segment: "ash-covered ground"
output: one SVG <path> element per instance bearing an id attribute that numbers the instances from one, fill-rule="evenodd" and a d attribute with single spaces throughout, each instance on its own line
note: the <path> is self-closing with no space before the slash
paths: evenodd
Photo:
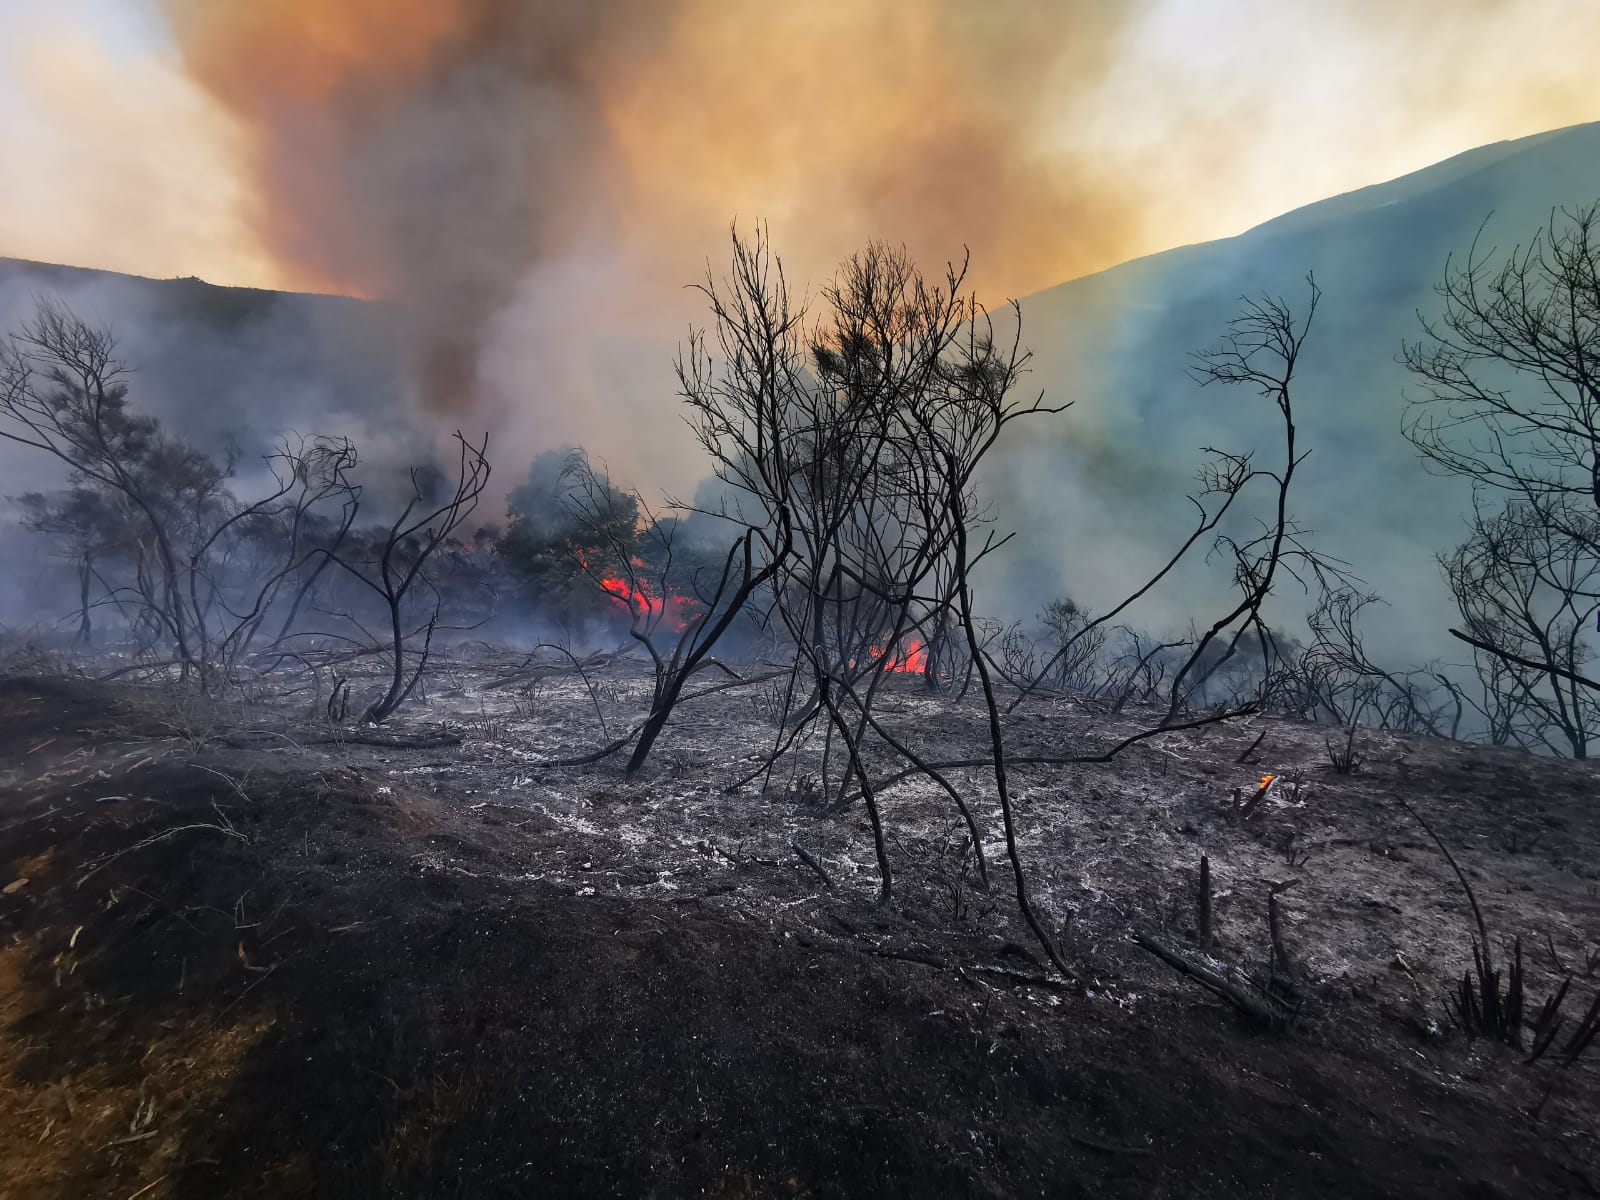
<path id="1" fill-rule="evenodd" d="M 382 735 L 335 733 L 313 696 L 267 689 L 212 705 L 163 686 L 16 675 L 0 685 L 0 1046 L 0 1196 L 135 1195 L 1551 1195 L 1592 1194 L 1599 1179 L 1595 1050 L 1568 1067 L 1449 1029 L 1443 997 L 1471 964 L 1475 924 L 1451 867 L 1402 798 L 1442 837 L 1474 888 L 1501 962 L 1521 938 L 1531 1009 L 1570 972 L 1569 1029 L 1600 987 L 1600 783 L 1593 766 L 1421 738 L 1359 735 L 1360 770 L 1337 773 L 1327 747 L 1340 731 L 1265 716 L 1155 735 L 1103 763 L 1040 765 L 1028 759 L 1094 755 L 1159 722 L 1156 711 L 1059 696 L 1033 698 L 1009 719 L 1020 852 L 1036 907 L 1084 984 L 1054 975 L 1019 917 L 992 780 L 982 768 L 950 768 L 984 834 L 987 889 L 964 851 L 966 824 L 937 785 L 913 775 L 881 794 L 895 891 L 885 907 L 863 806 L 834 811 L 819 787 L 821 735 L 741 787 L 775 745 L 781 679 L 722 688 L 683 705 L 641 776 L 625 783 L 621 758 L 552 768 L 618 737 L 643 715 L 652 679 L 637 660 L 558 669 L 487 648 L 458 648 Z M 1277 892 L 1296 1015 L 1289 1029 L 1262 1029 L 1133 942 L 1141 933 L 1234 977 L 1269 974 L 1268 895 Z M 940 762 L 984 756 L 987 732 L 976 690 L 960 702 L 893 678 L 878 713 L 917 753 Z M 1200 856 L 1212 877 L 1214 941 L 1197 946 Z M 1248 819 L 1229 810 L 1267 774 L 1283 780 Z"/>

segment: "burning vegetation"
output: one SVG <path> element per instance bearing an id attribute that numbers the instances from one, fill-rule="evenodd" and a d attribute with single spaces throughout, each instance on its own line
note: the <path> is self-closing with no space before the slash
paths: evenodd
<path id="1" fill-rule="evenodd" d="M 1375 598 L 1295 520 L 1296 378 L 1322 293 L 1249 301 L 1193 369 L 1203 383 L 1243 389 L 1275 431 L 1258 449 L 1206 448 L 1189 525 L 1145 583 L 1099 615 L 1056 599 L 1031 631 L 979 611 L 980 570 L 1008 541 L 981 489 L 983 462 L 999 441 L 1067 409 L 1029 391 L 1020 306 L 992 315 L 969 294 L 965 261 L 928 277 L 902 248 L 873 243 L 845 261 L 810 309 L 797 301 L 764 228 L 734 234 L 728 268 L 699 285 L 710 316 L 676 360 L 679 396 L 712 475 L 692 500 L 658 509 L 578 448 L 542 455 L 508 499 L 505 523 L 480 523 L 490 480 L 490 439 L 455 433 L 448 458 L 393 481 L 369 478 L 348 438 L 287 435 L 256 469 L 237 453 L 209 454 L 140 412 L 111 335 L 48 303 L 11 338 L 0 372 L 0 433 L 59 461 L 68 486 L 20 498 L 25 522 L 51 536 L 75 583 L 70 630 L 18 650 L 5 700 L 26 737 L 13 778 L 16 881 L 28 987 L 38 988 L 66 920 L 109 939 L 87 972 L 130 972 L 123 890 L 138 890 L 211 949 L 217 934 L 236 946 L 178 981 L 239 1010 L 230 1063 L 246 1041 L 277 1072 L 271 1026 L 298 1055 L 309 1035 L 290 1015 L 324 973 L 335 993 L 403 1001 L 379 1048 L 342 1028 L 363 1068 L 389 1086 L 378 1126 L 338 1127 L 409 1164 L 401 1179 L 345 1173 L 357 1193 L 562 1183 L 594 1191 L 604 1156 L 513 1165 L 498 1141 L 448 1139 L 477 1119 L 510 1122 L 507 1082 L 484 1065 L 424 1075 L 400 1048 L 421 1036 L 431 1071 L 458 1052 L 460 998 L 390 978 L 413 933 L 441 958 L 458 942 L 397 899 L 406 890 L 493 918 L 558 961 L 460 951 L 492 992 L 470 1019 L 494 1031 L 508 1062 L 531 1053 L 559 1080 L 539 1145 L 560 1145 L 614 1115 L 584 1080 L 572 1036 L 606 1048 L 599 1074 L 670 1131 L 630 1133 L 610 1148 L 634 1174 L 664 1171 L 676 1191 L 720 1182 L 748 1194 L 848 1192 L 852 1166 L 815 1167 L 850 1136 L 796 1132 L 771 1090 L 731 1088 L 790 1142 L 735 1128 L 737 1110 L 630 1077 L 586 955 L 619 976 L 619 1016 L 669 1041 L 671 1018 L 699 1029 L 719 987 L 779 1002 L 769 1040 L 805 1006 L 769 975 L 849 957 L 867 992 L 915 995 L 920 1046 L 909 1074 L 975 1112 L 969 1123 L 891 1136 L 899 1165 L 919 1136 L 936 1147 L 925 1190 L 977 1174 L 988 1191 L 1061 1190 L 1091 1155 L 1118 1160 L 1099 1182 L 1148 1190 L 1205 1153 L 1130 1116 L 1061 1138 L 1033 1093 L 1061 1096 L 1075 1072 L 1061 1016 L 1104 1030 L 1130 1012 L 1161 1027 L 1167 1070 L 1189 1072 L 1192 1108 L 1235 1056 L 1320 1070 L 1308 1027 L 1329 1043 L 1338 1088 L 1387 1087 L 1380 1142 L 1419 1135 L 1414 1112 L 1441 1094 L 1464 1127 L 1538 1145 L 1518 1160 L 1537 1179 L 1589 1180 L 1593 1153 L 1571 1147 L 1597 1114 L 1575 1082 L 1593 1069 L 1595 897 L 1588 767 L 1512 758 L 1514 746 L 1585 758 L 1600 692 L 1585 670 L 1596 594 L 1594 459 L 1575 436 L 1600 405 L 1569 393 L 1566 475 L 1519 459 L 1512 439 L 1546 422 L 1501 408 L 1505 390 L 1471 373 L 1494 340 L 1518 364 L 1507 298 L 1533 282 L 1578 304 L 1593 209 L 1540 259 L 1514 259 L 1488 282 L 1476 260 L 1446 282 L 1446 321 L 1411 358 L 1437 401 L 1480 406 L 1509 458 L 1488 465 L 1427 422 L 1410 429 L 1436 459 L 1512 493 L 1445 564 L 1476 659 L 1476 691 L 1438 664 L 1397 671 L 1371 661 L 1357 619 Z M 1501 925 L 1484 912 L 1485 887 L 1433 821 L 1471 781 L 1461 734 L 1491 742 L 1495 787 L 1473 836 L 1500 838 L 1497 872 L 1549 838 L 1535 899 L 1495 888 Z M 181 1183 L 238 1190 L 237 1147 L 220 1134 L 162 1137 L 147 1096 L 112 1147 L 153 1143 L 95 1168 L 120 1187 L 146 1167 Z M 1185 631 L 1153 635 L 1120 621 L 1200 546 L 1230 566 L 1231 593 Z M 1426 1170 L 1385 1158 L 1377 1191 L 1490 1179 L 1477 1134 L 1454 1137 Z M 560 1043 L 505 1024 L 506 995 L 543 971 L 596 1011 L 550 1016 Z M 1293 1179 L 1272 1138 L 1249 1087 L 1222 1085 L 1228 1112 L 1263 1124 L 1260 1170 L 1205 1176 L 1219 1194 Z M 298 905 L 330 931 L 374 930 L 373 967 L 319 931 L 298 966 L 276 921 Z M 184 849 L 186 899 L 159 890 L 151 866 L 197 836 L 220 844 L 221 880 Z M 1241 1016 L 1240 1027 L 1174 1014 L 1180 987 L 1199 987 Z M 1291 584 L 1313 597 L 1303 643 L 1268 619 Z M 1318 1187 L 1348 1191 L 1371 1161 L 1357 1138 Z M 46 1039 L 69 1088 L 91 1086 L 56 1031 Z M 679 937 L 697 963 L 670 967 L 685 993 L 652 994 Z M 15 1075 L 4 1101 L 30 1120 L 42 1101 Z M 302 1187 L 307 1169 L 285 1157 L 263 1186 Z M 113 897 L 97 916 L 75 890 L 97 876 Z M 1519 771 L 1546 791 L 1523 811 L 1508 790 Z M 74 884 L 51 882 L 59 847 L 81 855 Z M 824 1018 L 837 1033 L 860 1007 L 831 996 Z M 210 1042 L 187 1025 L 171 1052 L 190 1060 Z M 110 744 L 108 704 L 128 723 L 134 750 Z M 704 1135 L 738 1181 L 686 1151 Z M 282 1148 L 304 1129 L 286 1117 L 262 1136 Z M 1489 1084 L 1441 1084 L 1469 1062 Z M 776 1081 L 791 1074 L 763 1051 L 755 1066 Z M 846 1071 L 810 1042 L 795 1057 Z M 1405 908 L 1384 896 L 1403 863 Z M 101 724 L 69 735 L 74 705 Z M 1198 1065 L 1179 1048 L 1198 1036 L 1210 1050 Z M 1165 1077 L 1140 1090 L 1166 1111 Z M 230 909 L 215 892 L 250 879 Z M 41 683 L 44 665 L 80 682 Z M 72 1181 L 55 1159 L 39 1179 Z"/>

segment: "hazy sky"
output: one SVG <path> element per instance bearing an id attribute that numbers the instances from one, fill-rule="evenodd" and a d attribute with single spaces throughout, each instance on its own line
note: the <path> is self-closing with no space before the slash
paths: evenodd
<path id="1" fill-rule="evenodd" d="M 627 50 L 625 79 L 604 83 L 597 112 L 626 169 L 584 176 L 624 192 L 629 228 L 706 234 L 662 267 L 669 274 L 718 250 L 719 231 L 734 213 L 792 220 L 798 252 L 822 269 L 864 232 L 897 236 L 895 208 L 881 204 L 831 237 L 825 219 L 832 182 L 793 145 L 814 140 L 839 168 L 859 175 L 881 145 L 915 138 L 900 160 L 948 154 L 931 176 L 992 172 L 992 180 L 962 183 L 975 197 L 944 212 L 921 181 L 911 202 L 932 205 L 930 219 L 905 217 L 915 239 L 986 249 L 976 225 L 987 210 L 1021 229 L 1026 243 L 994 242 L 979 278 L 1011 294 L 1170 245 L 1228 235 L 1313 199 L 1401 174 L 1477 144 L 1600 117 L 1600 5 L 1579 0 L 1371 0 L 1164 0 L 1092 3 L 1093 15 L 1055 21 L 1050 12 L 1074 5 L 991 5 L 1001 16 L 979 28 L 917 29 L 921 0 L 859 4 L 920 41 L 906 56 L 935 77 L 910 87 L 920 97 L 953 89 L 988 105 L 974 134 L 947 111 L 920 103 L 895 112 L 896 79 L 876 87 L 852 76 L 857 50 L 838 47 L 858 31 L 823 3 L 791 27 L 774 22 L 768 5 L 718 0 L 677 5 L 680 16 Z M 263 154 L 292 156 L 302 133 L 309 163 L 328 151 L 304 125 L 273 127 L 259 96 L 229 92 L 218 76 L 249 64 L 253 47 L 327 35 L 319 10 L 344 10 L 359 41 L 363 22 L 403 24 L 442 12 L 418 37 L 448 41 L 450 19 L 473 20 L 475 0 L 339 0 L 209 5 L 211 12 L 256 9 L 255 23 L 212 20 L 204 5 L 136 0 L 0 0 L 0 156 L 9 177 L 0 192 L 0 253 L 164 276 L 193 273 L 220 282 L 367 290 L 410 280 L 361 265 L 331 264 L 315 236 L 293 245 L 261 210 L 289 204 Z M 834 102 L 774 105 L 762 80 L 823 80 Z M 970 161 L 972 144 L 998 119 L 1020 146 L 1002 167 Z M 1050 197 L 1018 218 L 999 191 L 1060 187 L 1062 223 L 1052 228 Z M 965 40 L 954 58 L 930 60 L 927 39 Z M 616 39 L 613 26 L 574 49 L 593 62 L 595 40 Z M 313 222 L 326 211 L 322 197 L 295 216 Z M 488 108 L 484 121 L 511 121 L 504 107 Z M 757 106 L 759 122 L 726 115 Z"/>
<path id="2" fill-rule="evenodd" d="M 705 305 L 687 285 L 726 260 L 728 222 L 766 219 L 791 281 L 815 291 L 840 259 L 874 237 L 904 243 L 927 269 L 971 248 L 970 286 L 990 305 L 1174 245 L 1232 235 L 1296 206 L 1408 172 L 1480 144 L 1600 118 L 1600 3 L 1557 0 L 834 0 L 49 0 L 0 0 L 0 254 L 212 282 L 390 297 L 407 410 L 434 414 L 438 430 L 488 427 L 513 458 L 567 442 L 602 449 L 622 479 L 683 488 L 700 467 L 673 398 L 672 351 Z"/>

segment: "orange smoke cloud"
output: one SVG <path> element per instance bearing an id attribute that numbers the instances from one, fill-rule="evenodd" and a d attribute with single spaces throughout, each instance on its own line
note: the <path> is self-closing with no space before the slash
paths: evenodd
<path id="1" fill-rule="evenodd" d="M 904 240 L 921 260 L 936 263 L 970 245 L 980 288 L 1016 295 L 1115 261 L 1139 236 L 1138 205 L 1130 189 L 1083 160 L 1052 152 L 1037 140 L 1041 129 L 1088 101 L 1109 66 L 1131 5 L 1047 2 L 898 4 L 832 0 L 764 9 L 758 21 L 733 16 L 719 0 L 683 3 L 658 54 L 607 86 L 605 108 L 631 174 L 630 200 L 636 215 L 668 213 L 687 226 L 734 212 L 767 216 L 782 227 L 784 249 L 816 276 L 869 237 Z"/>
<path id="2" fill-rule="evenodd" d="M 1180 242 L 1228 235 L 1302 203 L 1416 168 L 1477 143 L 1600 116 L 1600 87 L 1586 55 L 1600 33 L 1600 7 L 1578 19 L 1563 0 L 1428 0 L 1410 5 L 1351 0 L 1316 7 L 1166 0 L 817 0 L 787 5 L 701 0 L 160 0 L 189 79 L 238 125 L 249 164 L 247 223 L 281 281 L 392 299 L 406 321 L 422 400 L 437 411 L 473 410 L 528 442 L 604 442 L 652 480 L 671 462 L 670 343 L 701 310 L 681 287 L 723 256 L 728 218 L 767 218 L 794 281 L 816 284 L 868 237 L 903 242 L 929 268 L 971 246 L 974 287 L 991 303 Z M 1511 60 L 1502 51 L 1522 33 L 1559 27 L 1562 38 L 1528 38 Z"/>
<path id="3" fill-rule="evenodd" d="M 1015 0 L 983 6 L 940 0 L 915 5 L 821 0 L 802 6 L 731 6 L 716 0 L 404 0 L 278 0 L 266 6 L 163 0 L 189 75 L 248 131 L 258 189 L 250 221 L 267 248 L 302 285 L 391 297 L 414 307 L 427 396 L 439 408 L 474 398 L 473 366 L 491 325 L 533 268 L 591 246 L 631 257 L 633 283 L 652 289 L 693 276 L 733 213 L 772 219 L 801 275 L 816 278 L 867 237 L 891 237 L 934 262 L 972 245 L 978 284 L 1017 293 L 1114 260 L 1131 233 L 1132 198 L 1081 164 L 1061 161 L 1030 140 L 1043 108 L 1057 115 L 1100 77 L 1128 7 L 1083 0 Z"/>
<path id="4" fill-rule="evenodd" d="M 576 6 L 475 0 L 283 0 L 268 6 L 217 5 L 194 0 L 165 0 L 165 6 L 189 74 L 249 132 L 257 190 L 248 218 L 271 253 L 301 286 L 392 298 L 407 317 L 422 397 L 435 408 L 464 408 L 476 399 L 475 365 L 496 313 L 509 301 L 523 270 L 549 245 L 570 236 L 581 186 L 595 183 L 604 141 L 590 86 L 583 80 L 587 48 L 603 44 L 596 21 Z"/>

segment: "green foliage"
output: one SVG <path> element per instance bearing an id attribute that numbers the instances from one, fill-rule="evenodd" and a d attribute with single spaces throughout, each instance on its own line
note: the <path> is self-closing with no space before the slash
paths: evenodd
<path id="1" fill-rule="evenodd" d="M 508 524 L 497 540 L 496 551 L 524 593 L 542 613 L 560 621 L 602 619 L 616 616 L 617 604 L 600 590 L 594 577 L 583 568 L 587 560 L 598 570 L 603 565 L 592 557 L 598 545 L 619 546 L 631 553 L 639 544 L 639 509 L 636 497 L 615 487 L 603 472 L 590 469 L 584 450 L 567 448 L 541 453 L 530 466 L 527 481 L 508 496 Z M 580 478 L 589 481 L 597 494 L 582 496 Z"/>

